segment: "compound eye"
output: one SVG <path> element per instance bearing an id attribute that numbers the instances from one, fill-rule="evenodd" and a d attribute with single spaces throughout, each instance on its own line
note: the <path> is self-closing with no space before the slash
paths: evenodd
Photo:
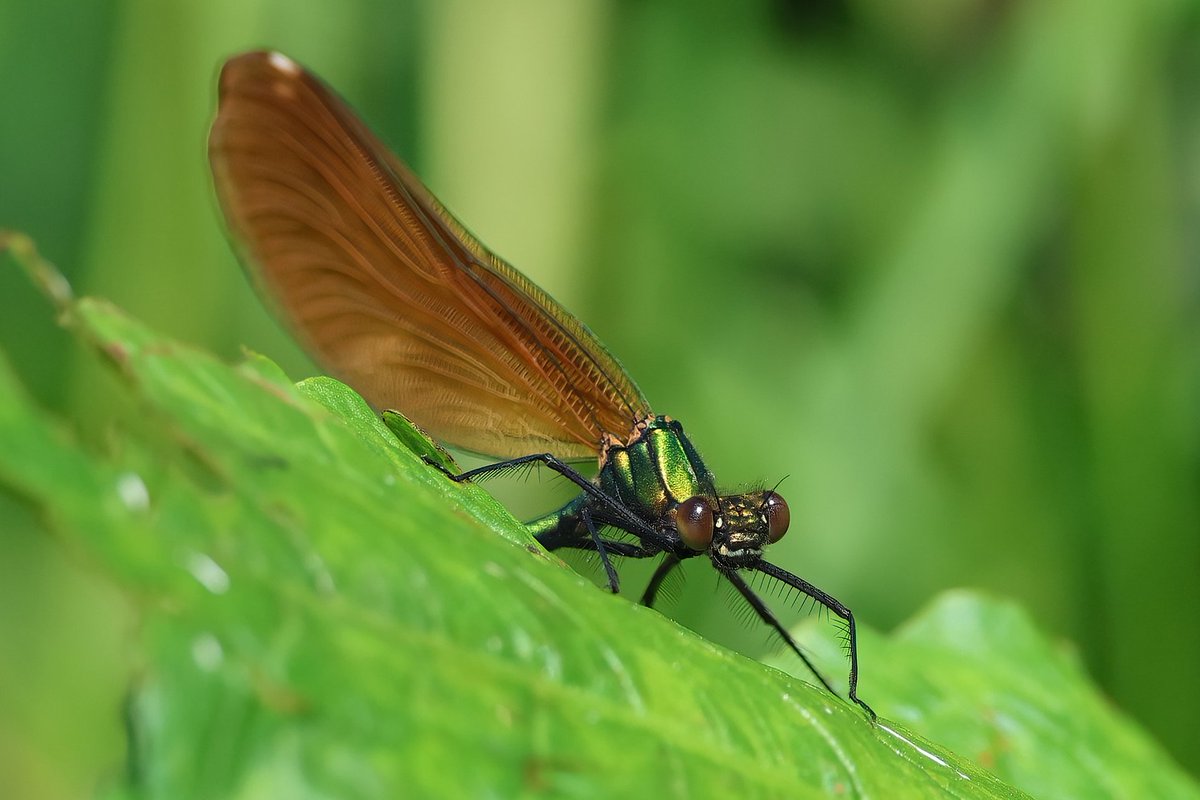
<path id="1" fill-rule="evenodd" d="M 711 544 L 714 532 L 714 515 L 708 499 L 701 496 L 694 496 L 680 503 L 675 510 L 675 521 L 677 530 L 684 544 L 692 550 L 705 551 Z"/>
<path id="2" fill-rule="evenodd" d="M 766 514 L 768 522 L 768 542 L 772 544 L 780 540 L 786 533 L 790 524 L 790 510 L 785 500 L 778 494 L 771 492 L 766 496 Z"/>

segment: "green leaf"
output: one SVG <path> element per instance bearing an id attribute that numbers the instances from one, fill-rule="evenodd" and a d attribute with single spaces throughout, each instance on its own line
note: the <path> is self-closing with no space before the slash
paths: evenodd
<path id="1" fill-rule="evenodd" d="M 871 637 L 873 663 L 887 665 L 872 671 L 872 690 L 888 700 L 881 704 L 894 718 L 993 771 L 999 776 L 1037 797 L 1196 798 L 1200 794 L 1193 780 L 1166 756 L 1162 749 L 1096 690 L 1070 648 L 1056 644 L 1038 631 L 1026 613 L 1013 604 L 964 591 L 944 593 L 885 642 Z M 836 649 L 825 647 L 822 653 L 826 664 L 840 663 Z"/>
<path id="2" fill-rule="evenodd" d="M 351 390 L 327 378 L 291 385 L 261 356 L 234 368 L 152 332 L 104 302 L 62 298 L 59 305 L 74 330 L 123 375 L 150 431 L 143 442 L 110 460 L 87 455 L 32 406 L 7 370 L 0 370 L 0 482 L 43 511 L 48 526 L 124 586 L 144 616 L 138 646 L 142 667 L 131 701 L 131 769 L 125 790 L 147 797 L 498 796 L 812 797 L 825 796 L 1008 798 L 1024 796 L 975 765 L 885 719 L 874 725 L 856 708 L 805 682 L 711 644 L 659 614 L 603 592 L 540 549 L 519 523 L 478 486 L 454 484 L 424 462 L 420 434 L 405 447 Z M 918 626 L 889 643 L 867 635 L 863 648 L 876 708 L 915 725 L 932 717 L 938 703 L 899 678 L 905 660 L 947 693 L 935 699 L 951 710 L 972 679 L 943 680 L 955 656 L 931 651 Z M 1083 725 L 1073 741 L 1085 748 L 1110 729 Z M 962 728 L 968 730 L 976 707 L 964 704 Z M 1018 671 L 1030 648 L 1015 647 Z"/>
<path id="3" fill-rule="evenodd" d="M 1046 637 L 1016 604 L 961 590 L 943 594 L 887 639 L 868 629 L 858 641 L 870 653 L 868 686 L 877 709 L 900 723 L 989 769 L 997 776 L 1039 798 L 1200 798 L 1195 782 L 1166 755 L 1163 749 L 1097 691 L 1069 648 Z M 813 624 L 805 624 L 795 633 L 829 674 L 844 664 L 838 643 L 820 635 Z M 782 655 L 771 662 L 788 669 L 793 659 Z"/>

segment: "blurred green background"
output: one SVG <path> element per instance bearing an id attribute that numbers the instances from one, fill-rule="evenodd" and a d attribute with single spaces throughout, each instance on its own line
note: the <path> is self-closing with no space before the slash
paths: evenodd
<path id="1" fill-rule="evenodd" d="M 298 379 L 312 368 L 259 307 L 222 236 L 207 170 L 205 143 L 219 62 L 239 50 L 271 45 L 311 67 L 346 96 L 472 230 L 586 321 L 621 359 L 659 411 L 679 418 L 726 485 L 779 480 L 793 510 L 793 531 L 773 559 L 845 600 L 865 624 L 889 630 L 944 587 L 976 586 L 1019 599 L 1045 627 L 1073 645 L 1115 702 L 1148 727 L 1195 774 L 1200 762 L 1200 364 L 1200 4 L 1178 0 L 1117 3 L 974 0 L 758 0 L 737 4 L 560 2 L 343 2 L 99 0 L 0 1 L 0 226 L 26 230 L 84 293 L 104 295 L 161 330 L 234 360 L 245 345 L 279 360 Z M 120 767 L 122 690 L 137 666 L 125 651 L 137 623 L 120 594 L 41 536 L 19 500 L 0 494 L 0 771 L 24 797 L 74 797 Z M 99 447 L 113 448 L 136 419 L 118 419 L 115 382 L 52 325 L 47 308 L 13 270 L 0 275 L 0 343 L 36 397 Z M 709 636 L 753 654 L 775 647 L 758 626 L 745 626 L 698 562 L 669 613 Z M 871 698 L 871 672 L 888 668 L 864 653 L 862 695 Z M 641 588 L 637 568 L 625 566 L 626 586 Z"/>

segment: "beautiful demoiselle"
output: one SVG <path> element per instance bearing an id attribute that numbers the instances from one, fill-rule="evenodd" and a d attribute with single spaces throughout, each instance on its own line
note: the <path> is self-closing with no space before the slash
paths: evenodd
<path id="1" fill-rule="evenodd" d="M 259 289 L 322 366 L 357 389 L 377 409 L 396 408 L 447 445 L 505 460 L 449 477 L 461 482 L 525 464 L 542 464 L 576 483 L 581 492 L 564 506 L 527 524 L 546 549 L 571 548 L 596 551 L 614 593 L 619 581 L 610 556 L 662 559 L 641 599 L 653 605 L 665 577 L 687 559 L 703 555 L 829 689 L 830 686 L 741 574 L 758 572 L 805 594 L 845 622 L 850 663 L 848 697 L 874 716 L 857 694 L 858 657 L 854 616 L 847 607 L 820 589 L 763 559 L 764 547 L 781 539 L 789 527 L 790 508 L 774 489 L 724 495 L 677 420 L 654 413 L 631 378 L 585 326 L 522 274 L 487 250 L 440 204 L 403 162 L 390 153 L 336 94 L 295 62 L 276 52 L 253 52 L 230 59 L 221 71 L 218 114 L 210 138 L 210 156 L 220 203 L 243 259 Z M 597 457 L 598 475 L 589 480 L 569 464 Z M 612 538 L 612 528 L 632 535 L 632 539 Z"/>

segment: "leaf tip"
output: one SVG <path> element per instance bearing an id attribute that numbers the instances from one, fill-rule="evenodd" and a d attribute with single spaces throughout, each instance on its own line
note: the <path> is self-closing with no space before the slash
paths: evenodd
<path id="1" fill-rule="evenodd" d="M 15 231 L 0 229 L 0 253 L 9 253 L 41 293 L 61 312 L 66 311 L 74 299 L 74 294 L 68 281 L 52 263 L 42 257 L 32 239 L 25 234 Z"/>

